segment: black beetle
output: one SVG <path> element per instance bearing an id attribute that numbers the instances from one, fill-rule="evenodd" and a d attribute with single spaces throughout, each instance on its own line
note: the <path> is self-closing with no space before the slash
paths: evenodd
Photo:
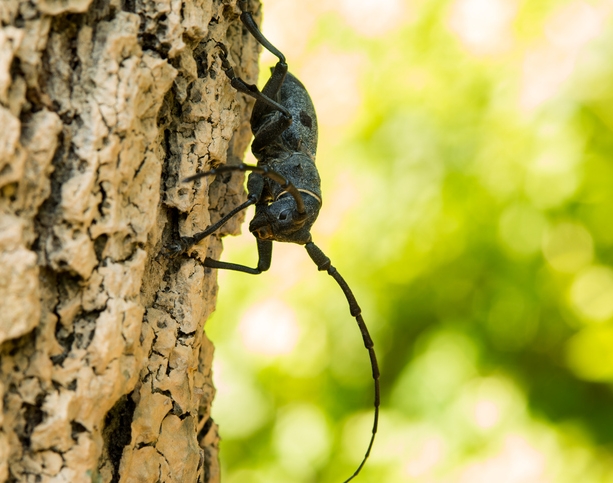
<path id="1" fill-rule="evenodd" d="M 213 233 L 239 211 L 255 204 L 255 215 L 248 228 L 256 238 L 258 253 L 257 268 L 205 258 L 204 265 L 211 268 L 235 270 L 251 274 L 259 274 L 269 269 L 271 262 L 273 241 L 297 243 L 305 246 L 307 252 L 320 271 L 324 270 L 336 280 L 348 301 L 351 315 L 355 317 L 370 357 L 374 387 L 374 420 L 371 439 L 362 461 L 355 471 L 345 482 L 352 480 L 362 469 L 371 451 L 378 425 L 380 399 L 379 370 L 373 343 L 362 317 L 360 308 L 347 283 L 332 265 L 329 258 L 312 242 L 310 230 L 318 215 L 322 202 L 320 179 L 315 163 L 318 134 L 315 109 L 306 89 L 298 79 L 289 73 L 284 55 L 263 36 L 249 11 L 247 0 L 238 0 L 242 23 L 258 42 L 279 59 L 272 71 L 271 76 L 261 91 L 254 85 L 246 83 L 236 75 L 228 60 L 228 52 L 224 44 L 218 43 L 223 68 L 233 87 L 256 100 L 250 120 L 253 134 L 252 151 L 258 161 L 257 166 L 243 164 L 223 166 L 199 173 L 183 181 L 188 182 L 206 176 L 233 171 L 251 171 L 247 183 L 248 199 L 206 230 L 191 237 L 184 237 L 169 246 L 169 252 L 176 255 Z"/>

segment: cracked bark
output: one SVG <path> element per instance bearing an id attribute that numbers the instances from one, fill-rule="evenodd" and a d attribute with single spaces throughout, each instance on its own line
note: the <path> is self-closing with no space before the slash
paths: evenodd
<path id="1" fill-rule="evenodd" d="M 256 81 L 258 44 L 241 27 L 235 0 L 4 0 L 0 1 L 0 339 L 0 482 L 219 482 L 217 426 L 209 417 L 214 390 L 211 380 L 212 347 L 202 328 L 214 307 L 217 288 L 214 273 L 200 264 L 206 255 L 218 257 L 222 246 L 217 235 L 204 241 L 187 255 L 172 259 L 163 255 L 164 246 L 179 235 L 188 236 L 205 228 L 245 199 L 241 174 L 181 185 L 180 179 L 213 165 L 239 162 L 249 142 L 249 103 L 230 86 L 217 57 L 216 41 L 225 43 L 238 73 L 249 82 Z M 238 233 L 240 217 L 225 225 L 221 234 Z"/>

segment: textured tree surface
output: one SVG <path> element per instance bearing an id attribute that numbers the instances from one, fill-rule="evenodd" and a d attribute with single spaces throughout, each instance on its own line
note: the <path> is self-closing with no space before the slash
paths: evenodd
<path id="1" fill-rule="evenodd" d="M 257 43 L 242 29 L 234 0 L 0 0 L 0 345 L 0 481 L 73 482 L 218 482 L 217 429 L 209 416 L 214 390 L 211 380 L 212 346 L 204 334 L 203 324 L 214 308 L 216 289 L 215 273 L 200 264 L 205 255 L 218 257 L 222 247 L 218 237 L 210 237 L 186 255 L 169 259 L 163 248 L 176 237 L 201 231 L 245 198 L 240 175 L 181 184 L 182 178 L 227 161 L 236 163 L 244 153 L 250 137 L 248 118 L 250 104 L 231 87 L 221 68 L 216 42 L 224 42 L 238 74 L 251 83 L 257 78 Z M 224 233 L 237 233 L 239 219 L 226 225 Z"/>

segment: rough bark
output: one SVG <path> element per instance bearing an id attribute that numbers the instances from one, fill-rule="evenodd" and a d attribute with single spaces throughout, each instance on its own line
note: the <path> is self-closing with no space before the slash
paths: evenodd
<path id="1" fill-rule="evenodd" d="M 212 346 L 203 332 L 204 322 L 213 310 L 217 291 L 215 273 L 200 264 L 205 255 L 217 257 L 222 249 L 218 237 L 209 237 L 187 256 L 168 258 L 162 250 L 173 238 L 202 230 L 244 199 L 241 175 L 183 185 L 179 180 L 211 165 L 239 161 L 249 141 L 249 103 L 232 88 L 221 69 L 216 42 L 225 43 L 238 73 L 250 82 L 257 80 L 257 44 L 240 26 L 235 0 L 0 0 L 0 298 L 0 481 L 72 482 L 213 482 L 219 479 L 216 426 L 209 417 L 214 390 L 211 380 Z M 236 233 L 241 220 L 237 219 L 225 226 L 223 233 Z"/>

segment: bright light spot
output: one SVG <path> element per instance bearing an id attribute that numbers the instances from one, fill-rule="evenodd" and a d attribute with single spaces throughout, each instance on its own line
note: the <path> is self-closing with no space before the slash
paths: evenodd
<path id="1" fill-rule="evenodd" d="M 584 2 L 576 1 L 561 7 L 551 15 L 545 26 L 546 42 L 528 52 L 524 61 L 521 106 L 527 110 L 532 110 L 556 95 L 560 88 L 573 72 L 581 49 L 591 40 L 597 37 L 602 29 L 602 16 L 591 6 Z"/>
<path id="2" fill-rule="evenodd" d="M 428 337 L 424 352 L 414 359 L 413 363 L 406 366 L 401 375 L 397 379 L 391 395 L 391 405 L 402 411 L 419 405 L 426 407 L 436 405 L 450 397 L 464 384 L 474 376 L 475 370 L 474 362 L 475 352 L 474 342 L 460 334 L 449 331 L 441 331 Z"/>
<path id="3" fill-rule="evenodd" d="M 575 64 L 575 56 L 573 52 L 565 52 L 547 45 L 536 48 L 528 52 L 524 60 L 521 100 L 521 106 L 526 110 L 532 110 L 554 96 L 562 85 L 570 76 L 574 70 Z"/>
<path id="4" fill-rule="evenodd" d="M 316 24 L 318 14 L 317 10 L 318 4 L 310 2 L 295 2 L 283 0 L 267 0 L 263 13 L 262 31 L 266 37 L 290 59 L 294 62 L 304 54 L 309 40 L 312 36 L 312 31 Z M 267 63 L 276 63 L 278 59 L 266 49 L 262 49 L 262 62 Z"/>
<path id="5" fill-rule="evenodd" d="M 456 33 L 467 49 L 476 55 L 491 54 L 499 53 L 509 48 L 512 42 L 510 27 L 512 21 L 516 13 L 516 6 L 514 1 L 510 0 L 456 0 L 452 7 L 449 23 L 452 31 Z"/>
<path id="6" fill-rule="evenodd" d="M 358 81 L 361 77 L 361 72 L 364 58 L 360 55 L 331 52 L 327 47 L 313 53 L 305 63 L 300 72 L 300 78 L 307 87 L 317 109 L 317 117 L 320 125 L 325 125 L 332 127 L 347 124 L 354 118 L 362 102 L 362 96 Z"/>
<path id="7" fill-rule="evenodd" d="M 375 37 L 385 34 L 402 23 L 404 11 L 404 3 L 400 0 L 341 0 L 338 4 L 338 8 L 340 12 L 352 28 L 364 36 L 369 37 Z"/>
<path id="8" fill-rule="evenodd" d="M 278 418 L 274 430 L 274 445 L 277 453 L 281 459 L 281 464 L 289 471 L 304 475 L 305 472 L 313 472 L 324 464 L 329 456 L 330 444 L 330 431 L 327 421 L 319 408 L 312 405 L 298 405 L 282 410 Z"/>
<path id="9" fill-rule="evenodd" d="M 474 419 L 477 426 L 483 429 L 491 429 L 499 422 L 501 414 L 499 406 L 494 401 L 488 400 L 479 400 L 474 407 Z"/>
<path id="10" fill-rule="evenodd" d="M 534 205 L 541 210 L 544 210 L 558 206 L 574 194 L 578 188 L 579 177 L 572 172 L 555 172 L 531 171 L 526 177 L 525 186 L 526 192 Z"/>
<path id="11" fill-rule="evenodd" d="M 507 247 L 514 253 L 522 255 L 529 255 L 538 251 L 540 247 L 545 222 L 542 214 L 531 205 L 524 203 L 516 203 L 505 209 L 500 218 L 499 227 L 499 234 L 506 247 Z"/>
<path id="12" fill-rule="evenodd" d="M 339 222 L 349 210 L 359 202 L 361 193 L 358 185 L 352 177 L 351 172 L 344 171 L 335 179 L 334 188 L 324 200 L 324 207 L 320 213 L 317 224 L 315 228 L 318 234 L 325 236 L 329 236 L 338 230 Z M 318 241 L 322 238 L 317 237 Z"/>
<path id="13" fill-rule="evenodd" d="M 444 441 L 440 438 L 435 436 L 426 439 L 416 453 L 405 466 L 405 470 L 408 475 L 415 478 L 423 475 L 431 471 L 441 460 L 444 454 Z"/>
<path id="14" fill-rule="evenodd" d="M 550 124 L 540 129 L 539 134 L 543 148 L 528 164 L 528 170 L 525 177 L 525 189 L 533 205 L 542 210 L 555 207 L 562 203 L 575 193 L 579 184 L 580 176 L 576 168 L 581 162 L 584 149 L 583 143 L 567 129 Z"/>
<path id="15" fill-rule="evenodd" d="M 593 325 L 585 328 L 577 333 L 568 341 L 566 349 L 566 358 L 568 366 L 579 378 L 592 381 L 609 381 L 613 380 L 613 328 L 606 325 Z"/>
<path id="16" fill-rule="evenodd" d="M 476 427 L 484 431 L 490 430 L 506 422 L 517 421 L 525 404 L 524 396 L 518 388 L 510 381 L 500 377 L 489 377 L 485 378 L 477 378 L 465 387 L 463 394 L 462 413 L 471 418 Z"/>
<path id="17" fill-rule="evenodd" d="M 283 243 L 276 243 L 274 249 L 274 259 L 271 267 L 268 273 L 268 277 L 275 280 L 270 284 L 277 287 L 274 294 L 279 295 L 286 292 L 292 287 L 303 282 L 306 270 L 309 273 L 312 269 L 312 261 L 305 256 L 304 249 L 295 244 Z"/>
<path id="18" fill-rule="evenodd" d="M 587 265 L 592 261 L 593 253 L 593 242 L 590 234 L 582 225 L 571 223 L 561 223 L 548 229 L 544 237 L 543 244 L 543 253 L 547 261 L 555 270 L 566 273 L 573 273 Z"/>
<path id="19" fill-rule="evenodd" d="M 545 27 L 545 32 L 548 40 L 554 45 L 563 49 L 576 49 L 581 47 L 585 44 L 599 35 L 602 29 L 602 20 L 596 9 L 587 3 L 580 1 L 576 1 L 566 5 L 552 15 Z"/>
<path id="20" fill-rule="evenodd" d="M 575 279 L 570 292 L 570 298 L 573 305 L 578 314 L 584 318 L 592 321 L 601 322 L 608 320 L 613 316 L 613 270 L 607 267 L 591 267 L 580 273 Z"/>
<path id="21" fill-rule="evenodd" d="M 264 425 L 270 416 L 270 405 L 261 392 L 247 376 L 246 371 L 233 369 L 223 361 L 223 355 L 218 350 L 215 357 L 213 370 L 216 389 L 215 400 L 211 410 L 215 420 L 223 429 L 224 436 L 230 439 L 248 437 Z"/>
<path id="22" fill-rule="evenodd" d="M 532 483 L 536 482 L 545 483 L 549 480 L 544 479 L 545 463 L 545 456 L 531 445 L 523 436 L 512 435 L 506 437 L 502 450 L 495 456 L 489 459 L 472 464 L 463 471 L 458 481 L 462 483 Z"/>
<path id="23" fill-rule="evenodd" d="M 559 142 L 558 149 L 552 149 L 536 157 L 529 167 L 531 172 L 538 174 L 568 174 L 576 176 L 572 171 L 575 166 L 580 162 L 581 153 L 579 148 L 571 143 L 563 143 Z"/>
<path id="24" fill-rule="evenodd" d="M 276 299 L 269 299 L 252 306 L 244 313 L 239 324 L 239 330 L 242 341 L 245 347 L 249 352 L 269 356 L 276 356 L 291 353 L 298 341 L 300 334 L 300 330 L 295 313 L 289 306 Z"/>

